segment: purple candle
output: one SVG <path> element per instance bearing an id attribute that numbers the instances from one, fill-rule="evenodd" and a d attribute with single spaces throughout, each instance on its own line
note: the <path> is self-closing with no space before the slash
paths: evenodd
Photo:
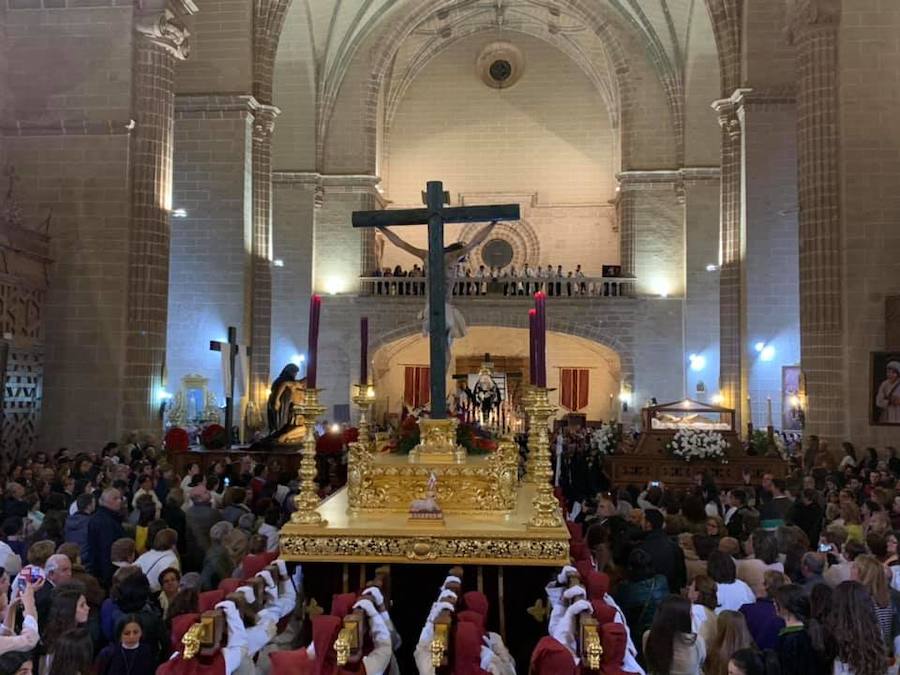
<path id="1" fill-rule="evenodd" d="M 368 317 L 361 317 L 360 322 L 360 383 L 364 385 L 368 383 Z"/>
<path id="2" fill-rule="evenodd" d="M 536 387 L 546 387 L 546 314 L 545 295 L 541 290 L 534 294 L 536 314 L 536 331 L 537 343 L 536 364 L 537 372 L 535 380 Z"/>
<path id="3" fill-rule="evenodd" d="M 321 304 L 321 299 L 319 295 L 311 295 L 309 321 L 308 346 L 309 353 L 308 357 L 307 380 L 306 385 L 308 389 L 316 389 L 319 324 L 319 320 Z"/>
<path id="4" fill-rule="evenodd" d="M 537 348 L 536 341 L 536 309 L 533 308 L 528 311 L 529 317 L 529 381 L 531 385 L 536 385 L 536 368 L 537 370 L 536 359 Z"/>

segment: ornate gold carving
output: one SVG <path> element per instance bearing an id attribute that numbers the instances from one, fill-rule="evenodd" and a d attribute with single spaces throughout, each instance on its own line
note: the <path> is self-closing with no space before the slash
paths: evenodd
<path id="1" fill-rule="evenodd" d="M 301 409 L 304 420 L 308 421 L 306 438 L 303 444 L 299 474 L 301 481 L 299 494 L 295 498 L 296 511 L 291 515 L 291 523 L 314 526 L 323 526 L 327 523 L 317 511 L 319 501 L 317 487 L 315 483 L 316 471 L 316 442 L 314 432 L 315 420 L 325 411 L 318 401 L 318 389 L 307 389 L 305 401 Z"/>
<path id="2" fill-rule="evenodd" d="M 517 474 L 518 450 L 513 440 L 504 437 L 487 460 L 477 459 L 464 464 L 442 465 L 405 464 L 377 461 L 370 449 L 361 443 L 350 444 L 348 459 L 348 508 L 350 513 L 394 511 L 405 512 L 412 501 L 422 497 L 432 471 L 437 479 L 437 500 L 445 513 L 508 512 L 515 510 L 517 502 Z"/>
<path id="3" fill-rule="evenodd" d="M 375 392 L 374 387 L 365 383 L 361 383 L 354 386 L 354 395 L 351 400 L 360 409 L 360 417 L 358 425 L 359 433 L 359 442 L 367 446 L 371 441 L 367 416 L 370 415 L 371 408 L 375 400 Z"/>
<path id="4" fill-rule="evenodd" d="M 204 629 L 200 623 L 194 623 L 188 630 L 182 638 L 182 643 L 183 647 L 182 658 L 185 660 L 193 659 L 199 652 L 201 644 L 201 637 Z"/>
<path id="5" fill-rule="evenodd" d="M 345 666 L 349 660 L 350 652 L 352 643 L 355 637 L 355 632 L 352 628 L 344 627 L 340 631 L 336 640 L 335 639 L 334 647 L 336 654 L 337 666 Z"/>
<path id="6" fill-rule="evenodd" d="M 315 598 L 311 598 L 305 607 L 305 613 L 310 619 L 323 614 L 324 610 L 317 602 Z"/>
<path id="7" fill-rule="evenodd" d="M 418 423 L 421 441 L 409 454 L 409 463 L 463 463 L 466 458 L 466 450 L 456 445 L 456 432 L 459 422 L 456 417 L 444 419 L 420 419 Z"/>
<path id="8" fill-rule="evenodd" d="M 539 623 L 543 624 L 549 615 L 550 611 L 549 606 L 545 605 L 543 598 L 538 598 L 533 605 L 526 610 L 529 615 Z"/>
<path id="9" fill-rule="evenodd" d="M 449 634 L 449 623 L 434 623 L 434 633 L 430 648 L 432 663 L 433 668 L 440 668 L 444 663 L 444 659 L 448 646 Z"/>
<path id="10" fill-rule="evenodd" d="M 296 534 L 282 532 L 280 541 L 282 557 L 287 560 L 324 560 L 333 561 L 345 558 L 363 561 L 406 562 L 410 561 L 445 562 L 450 564 L 475 560 L 485 563 L 494 562 L 498 564 L 521 561 L 529 563 L 564 564 L 568 559 L 568 542 L 561 539 L 497 539 L 491 536 L 462 538 L 383 536 L 347 536 Z"/>
<path id="11" fill-rule="evenodd" d="M 552 472 L 549 445 L 549 421 L 557 409 L 549 403 L 549 389 L 535 386 L 525 408 L 529 421 L 529 460 L 530 474 L 536 485 L 536 494 L 532 502 L 533 514 L 527 526 L 535 528 L 554 528 L 563 525 L 558 502 L 554 496 L 551 484 Z"/>

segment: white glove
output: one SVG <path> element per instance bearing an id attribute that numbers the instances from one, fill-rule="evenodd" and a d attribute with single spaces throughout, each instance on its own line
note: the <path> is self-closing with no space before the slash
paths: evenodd
<path id="1" fill-rule="evenodd" d="M 275 582 L 271 574 L 268 570 L 262 570 L 255 575 L 264 579 L 267 587 L 276 587 Z"/>
<path id="2" fill-rule="evenodd" d="M 592 608 L 591 604 L 583 598 L 573 603 L 566 611 L 562 619 L 554 627 L 551 636 L 559 642 L 567 647 L 574 653 L 576 648 L 574 629 L 574 623 L 575 617 L 582 612 L 590 612 Z"/>
<path id="3" fill-rule="evenodd" d="M 458 597 L 454 591 L 447 589 L 440 592 L 437 602 L 447 601 L 448 600 L 457 601 Z"/>
<path id="4" fill-rule="evenodd" d="M 435 602 L 428 616 L 428 622 L 433 623 L 440 613 L 444 610 L 455 611 L 454 605 L 446 602 Z"/>
<path id="5" fill-rule="evenodd" d="M 384 606 L 384 597 L 381 591 L 378 587 L 373 586 L 365 588 L 362 592 L 362 595 L 367 595 L 371 596 L 373 603 L 377 606 Z"/>
<path id="6" fill-rule="evenodd" d="M 577 574 L 577 571 L 575 567 L 569 565 L 565 565 L 562 569 L 560 573 L 558 574 L 557 581 L 560 585 L 564 585 L 568 583 L 569 576 Z"/>
<path id="7" fill-rule="evenodd" d="M 494 657 L 494 654 L 488 646 L 482 646 L 480 652 L 480 668 L 485 671 L 490 671 L 490 667 Z"/>
<path id="8" fill-rule="evenodd" d="M 373 615 L 369 615 L 369 626 L 373 641 L 377 645 L 382 644 L 391 645 L 391 639 L 390 632 L 386 624 L 380 615 L 377 612 Z"/>
<path id="9" fill-rule="evenodd" d="M 275 563 L 278 568 L 279 573 L 279 577 L 284 579 L 288 578 L 287 568 L 286 561 L 281 559 L 276 559 Z"/>
<path id="10" fill-rule="evenodd" d="M 242 594 L 247 602 L 251 604 L 255 603 L 255 593 L 253 589 L 249 586 L 241 586 L 236 589 L 236 591 Z"/>
<path id="11" fill-rule="evenodd" d="M 585 587 L 578 585 L 580 586 L 573 586 L 567 589 L 563 593 L 563 597 L 565 600 L 586 599 L 587 596 Z"/>
<path id="12" fill-rule="evenodd" d="M 442 589 L 446 587 L 449 583 L 455 583 L 461 585 L 462 583 L 459 577 L 452 575 L 448 575 L 442 585 Z"/>
<path id="13" fill-rule="evenodd" d="M 375 617 L 380 617 L 377 610 L 371 600 L 363 598 L 357 601 L 353 606 L 354 609 L 358 608 L 363 609 L 367 616 L 371 619 Z"/>

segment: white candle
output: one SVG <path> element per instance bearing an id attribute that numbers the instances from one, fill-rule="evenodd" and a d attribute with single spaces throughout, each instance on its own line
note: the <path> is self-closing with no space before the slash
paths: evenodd
<path id="1" fill-rule="evenodd" d="M 767 426 L 771 427 L 773 426 L 772 405 L 772 401 L 771 397 L 767 397 Z"/>

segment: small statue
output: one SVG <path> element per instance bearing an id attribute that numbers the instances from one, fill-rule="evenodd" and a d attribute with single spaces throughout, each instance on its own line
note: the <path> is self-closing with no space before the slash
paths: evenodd
<path id="1" fill-rule="evenodd" d="M 499 409 L 502 402 L 502 395 L 499 387 L 493 378 L 491 365 L 487 360 L 483 365 L 473 391 L 474 399 L 477 404 L 480 415 L 480 423 L 483 425 L 489 424 L 494 414 L 499 413 Z"/>
<path id="2" fill-rule="evenodd" d="M 443 520 L 443 514 L 436 497 L 437 493 L 436 487 L 437 483 L 437 478 L 434 472 L 432 471 L 427 482 L 425 494 L 425 498 L 413 500 L 410 506 L 410 519 L 415 520 Z"/>
<path id="3" fill-rule="evenodd" d="M 271 386 L 267 404 L 267 416 L 269 435 L 251 446 L 255 450 L 261 450 L 280 445 L 301 445 L 306 434 L 306 426 L 300 411 L 305 401 L 305 379 L 295 380 L 300 368 L 294 364 L 287 364 Z"/>

